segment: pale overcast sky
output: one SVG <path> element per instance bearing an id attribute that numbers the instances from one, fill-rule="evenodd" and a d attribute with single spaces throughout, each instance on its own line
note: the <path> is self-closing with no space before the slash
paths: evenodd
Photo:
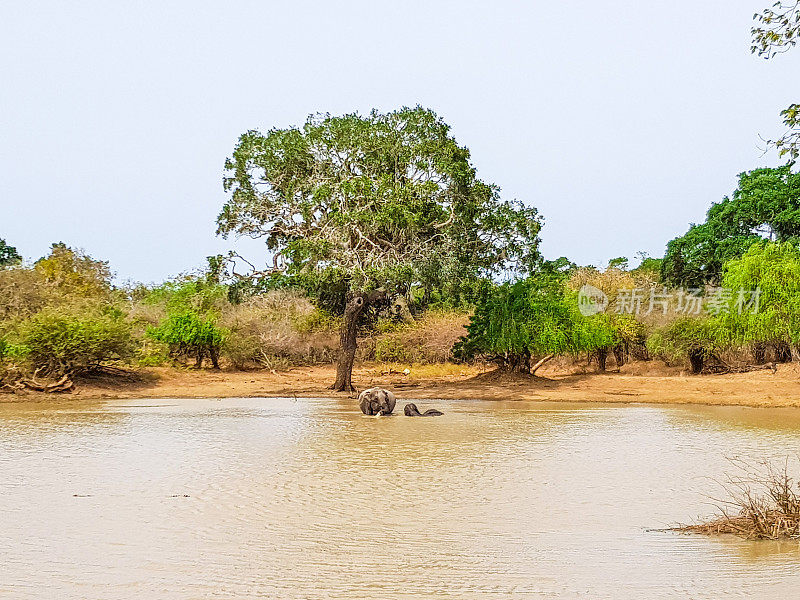
<path id="1" fill-rule="evenodd" d="M 203 265 L 205 256 L 229 249 L 235 242 L 216 239 L 214 221 L 226 197 L 221 186 L 223 162 L 244 130 L 301 125 L 309 113 L 384 110 L 419 104 L 433 109 L 450 124 L 459 143 L 469 147 L 480 177 L 501 186 L 503 196 L 535 205 L 545 217 L 542 248 L 549 259 L 564 255 L 584 265 L 643 250 L 660 257 L 666 242 L 703 216 L 710 203 L 732 192 L 739 171 L 779 164 L 774 154 L 762 155 L 759 138 L 780 133 L 779 110 L 800 98 L 800 49 L 769 62 L 749 55 L 751 16 L 772 0 L 573 1 L 277 2 L 106 2 L 5 1 L 0 6 L 0 235 L 30 259 L 44 255 L 52 242 L 61 240 L 110 262 L 120 280 L 156 281 Z M 240 244 L 250 257 L 260 254 L 260 244 Z"/>

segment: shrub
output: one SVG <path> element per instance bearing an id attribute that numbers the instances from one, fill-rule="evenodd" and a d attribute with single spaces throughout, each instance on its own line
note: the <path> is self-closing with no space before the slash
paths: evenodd
<path id="1" fill-rule="evenodd" d="M 175 358 L 188 357 L 194 357 L 198 368 L 202 367 L 203 360 L 207 355 L 211 360 L 214 368 L 219 368 L 219 352 L 225 336 L 225 331 L 216 325 L 216 320 L 213 316 L 200 314 L 193 311 L 186 311 L 170 315 L 157 327 L 148 328 L 148 335 L 153 339 L 168 345 L 171 356 Z"/>
<path id="2" fill-rule="evenodd" d="M 380 321 L 376 328 L 377 334 L 370 340 L 363 344 L 366 354 L 365 358 L 372 358 L 381 362 L 424 363 L 445 363 L 451 358 L 453 347 L 464 334 L 468 318 L 467 313 L 456 311 L 435 310 L 426 313 L 416 321 L 408 322 Z M 372 348 L 371 357 L 369 352 Z"/>
<path id="3" fill-rule="evenodd" d="M 651 354 L 664 360 L 669 364 L 674 363 L 688 362 L 692 372 L 696 374 L 701 372 L 707 359 L 714 357 L 720 352 L 721 345 L 718 341 L 720 336 L 715 321 L 703 318 L 682 317 L 669 324 L 654 331 L 647 340 L 647 348 Z"/>
<path id="4" fill-rule="evenodd" d="M 93 259 L 80 250 L 70 248 L 62 243 L 54 243 L 49 255 L 38 260 L 33 269 L 43 278 L 45 282 L 57 288 L 62 296 L 99 298 L 108 296 L 112 289 L 110 282 L 111 272 L 107 262 Z"/>
<path id="5" fill-rule="evenodd" d="M 138 294 L 143 295 L 143 304 L 150 306 L 161 306 L 168 312 L 172 314 L 184 313 L 190 310 L 199 314 L 211 312 L 220 313 L 228 304 L 228 288 L 205 277 L 183 276 L 171 281 L 169 281 L 150 289 L 145 294 L 139 290 Z"/>
<path id="6" fill-rule="evenodd" d="M 338 341 L 336 330 L 339 321 L 316 307 L 298 291 L 286 290 L 273 290 L 261 295 L 252 297 L 240 304 L 229 306 L 222 316 L 222 322 L 230 334 L 225 341 L 223 352 L 236 368 L 243 369 L 255 367 L 278 368 L 294 365 L 329 362 L 335 358 Z"/>
<path id="7" fill-rule="evenodd" d="M 166 363 L 170 356 L 170 346 L 146 335 L 142 338 L 138 338 L 138 346 L 135 352 L 136 363 L 142 367 L 151 367 L 160 366 Z"/>
<path id="8" fill-rule="evenodd" d="M 793 244 L 761 243 L 752 246 L 741 258 L 729 261 L 724 267 L 723 288 L 729 289 L 732 293 L 727 309 L 717 319 L 722 334 L 727 342 L 732 345 L 741 344 L 770 345 L 778 349 L 786 347 L 786 353 L 791 360 L 791 347 L 800 344 L 800 252 Z M 758 311 L 752 306 L 741 306 L 745 302 L 753 301 L 749 292 L 759 290 Z M 745 297 L 738 296 L 741 289 Z"/>
<path id="9" fill-rule="evenodd" d="M 638 288 L 648 288 L 655 284 L 657 280 L 656 276 L 650 271 L 646 270 L 627 271 L 613 265 L 602 271 L 592 267 L 582 267 L 575 270 L 571 273 L 568 282 L 568 288 L 578 292 L 582 286 L 589 285 L 601 290 L 608 297 L 608 311 L 613 311 L 618 307 L 620 291 Z"/>
<path id="10" fill-rule="evenodd" d="M 732 534 L 747 539 L 797 539 L 800 535 L 800 496 L 797 479 L 793 474 L 797 472 L 797 459 L 787 460 L 781 464 L 764 460 L 754 466 L 737 459 L 731 461 L 741 473 L 729 476 L 722 485 L 726 495 L 716 503 L 722 514 L 708 522 L 674 528 L 679 531 L 706 534 Z"/>
<path id="11" fill-rule="evenodd" d="M 121 310 L 101 305 L 79 305 L 46 308 L 17 326 L 19 345 L 16 350 L 17 357 L 24 357 L 33 368 L 55 376 L 91 371 L 111 362 L 121 360 L 129 356 L 132 348 L 131 327 Z"/>
<path id="12" fill-rule="evenodd" d="M 223 344 L 229 332 L 218 324 L 221 313 L 229 307 L 227 287 L 218 283 L 211 273 L 199 276 L 182 276 L 153 288 L 136 290 L 136 296 L 141 298 L 140 304 L 134 308 L 133 315 L 138 325 L 145 325 L 146 340 L 142 344 L 139 351 L 140 364 L 157 364 L 163 360 L 165 346 L 168 356 L 174 359 L 194 358 L 196 367 L 201 368 L 206 356 L 210 359 L 214 368 L 219 368 L 219 359 Z"/>
<path id="13" fill-rule="evenodd" d="M 7 322 L 26 318 L 39 311 L 46 306 L 56 304 L 58 299 L 65 300 L 55 289 L 47 285 L 43 278 L 34 269 L 11 267 L 13 268 L 0 269 L 0 322 Z"/>
<path id="14" fill-rule="evenodd" d="M 487 293 L 479 303 L 467 327 L 467 334 L 454 346 L 453 353 L 457 359 L 467 360 L 481 358 L 497 362 L 501 369 L 523 372 L 530 372 L 531 358 L 576 351 L 578 347 L 576 336 L 575 319 L 577 304 L 573 307 L 566 299 L 565 288 L 562 278 L 547 276 L 536 276 L 511 284 L 504 284 Z"/>

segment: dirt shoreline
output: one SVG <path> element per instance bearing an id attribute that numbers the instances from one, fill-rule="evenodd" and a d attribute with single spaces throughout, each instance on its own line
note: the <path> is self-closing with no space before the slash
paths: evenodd
<path id="1" fill-rule="evenodd" d="M 764 407 L 800 407 L 800 368 L 795 364 L 780 365 L 777 374 L 765 371 L 723 375 L 689 376 L 676 369 L 659 368 L 649 363 L 627 365 L 618 373 L 584 373 L 556 367 L 541 371 L 541 377 L 500 375 L 485 368 L 456 365 L 410 365 L 408 376 L 402 373 L 403 365 L 365 364 L 354 370 L 354 382 L 361 389 L 375 385 L 393 389 L 400 399 L 463 399 L 576 402 L 686 404 Z M 166 368 L 143 369 L 131 378 L 107 377 L 76 381 L 76 389 L 68 394 L 46 394 L 35 392 L 0 394 L 0 402 L 61 400 L 68 399 L 208 398 L 223 397 L 327 397 L 340 395 L 327 389 L 335 377 L 335 366 L 327 365 L 314 367 L 298 367 L 283 371 L 201 371 Z"/>

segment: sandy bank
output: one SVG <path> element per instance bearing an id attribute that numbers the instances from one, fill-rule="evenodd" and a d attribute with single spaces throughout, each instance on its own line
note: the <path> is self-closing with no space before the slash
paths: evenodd
<path id="1" fill-rule="evenodd" d="M 377 385 L 393 389 L 401 399 L 464 398 L 492 400 L 529 400 L 579 402 L 608 402 L 731 405 L 762 407 L 800 407 L 800 369 L 796 364 L 780 365 L 777 374 L 766 371 L 724 375 L 687 376 L 679 371 L 656 367 L 649 362 L 623 366 L 622 372 L 602 374 L 570 372 L 556 367 L 541 372 L 541 378 L 503 376 L 480 368 L 457 365 L 410 366 L 410 375 L 398 373 L 385 365 L 361 365 L 354 371 L 354 382 L 361 388 Z M 145 398 L 246 397 L 279 396 L 316 397 L 333 395 L 327 386 L 334 380 L 334 366 L 294 368 L 279 372 L 196 371 L 167 368 L 144 369 L 131 379 L 105 378 L 78 381 L 76 390 L 67 396 L 84 399 L 103 398 Z M 0 394 L 0 402 L 51 399 L 53 395 L 29 392 L 24 394 Z"/>

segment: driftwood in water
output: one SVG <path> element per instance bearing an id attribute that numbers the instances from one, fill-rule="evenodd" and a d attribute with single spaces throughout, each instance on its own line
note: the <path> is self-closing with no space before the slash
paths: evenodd
<path id="1" fill-rule="evenodd" d="M 787 458 L 783 465 L 763 461 L 755 465 L 750 465 L 738 460 L 730 460 L 743 474 L 736 476 L 729 476 L 723 485 L 727 498 L 714 500 L 720 514 L 711 520 L 697 524 L 679 526 L 671 529 L 676 531 L 709 535 L 722 534 L 731 534 L 748 539 L 800 539 L 800 496 L 795 475 L 798 463 Z"/>

